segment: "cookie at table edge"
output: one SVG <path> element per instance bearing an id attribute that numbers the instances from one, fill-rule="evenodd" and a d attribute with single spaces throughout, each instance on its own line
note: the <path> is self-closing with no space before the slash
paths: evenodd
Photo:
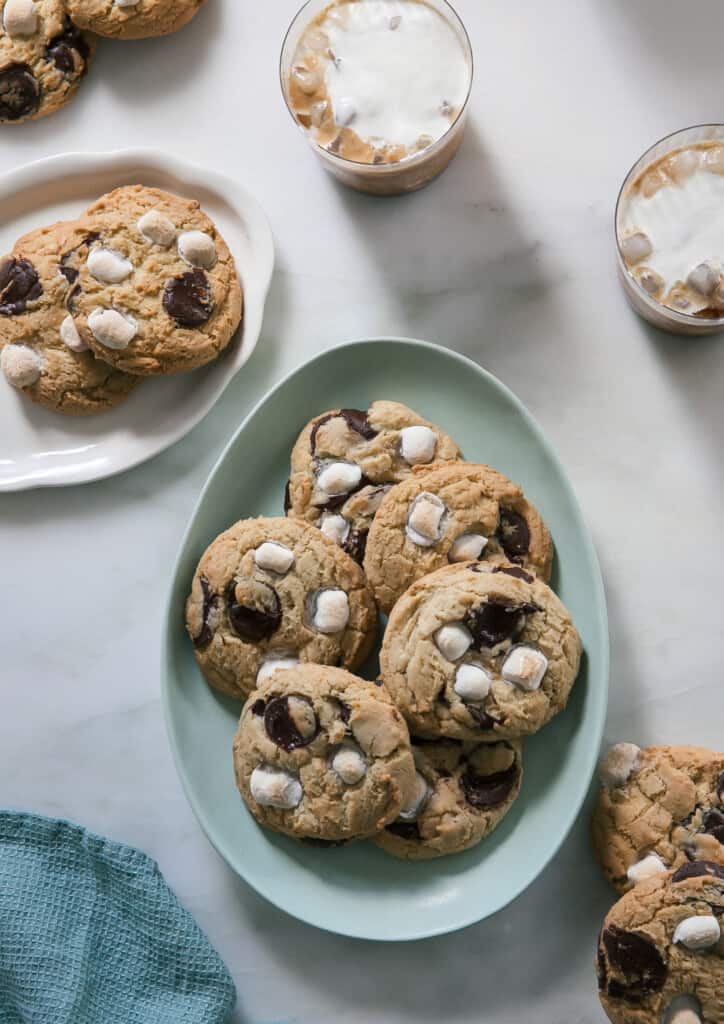
<path id="1" fill-rule="evenodd" d="M 700 861 L 685 865 L 674 873 L 644 882 L 621 897 L 606 916 L 599 938 L 596 965 L 601 1004 L 612 1024 L 659 1024 L 664 1020 L 669 1024 L 707 1024 L 724 1020 L 724 947 L 721 941 L 712 942 L 712 928 L 720 934 L 724 911 L 724 867 Z M 690 1011 L 680 1019 L 672 1012 L 674 1008 Z"/>
<path id="2" fill-rule="evenodd" d="M 19 5 L 13 22 L 15 29 L 12 35 L 8 30 L 6 16 L 9 9 L 15 6 L 14 0 L 5 0 L 0 6 L 0 125 L 18 124 L 41 118 L 57 111 L 74 96 L 89 67 L 95 48 L 94 37 L 79 30 L 67 17 L 62 0 L 36 0 L 28 21 L 24 5 Z"/>
<path id="3" fill-rule="evenodd" d="M 163 36 L 174 32 L 187 25 L 203 6 L 206 0 L 140 0 L 136 3 L 125 6 L 115 3 L 110 5 L 104 0 L 65 0 L 70 16 L 77 25 L 101 36 L 124 40 L 131 40 Z"/>
<path id="4" fill-rule="evenodd" d="M 724 864 L 724 754 L 694 746 L 657 745 L 641 748 L 632 743 L 613 744 L 602 760 L 599 771 L 601 786 L 591 820 L 591 839 L 595 854 L 608 881 L 622 894 L 651 875 L 677 869 L 693 860 L 702 860 Z"/>

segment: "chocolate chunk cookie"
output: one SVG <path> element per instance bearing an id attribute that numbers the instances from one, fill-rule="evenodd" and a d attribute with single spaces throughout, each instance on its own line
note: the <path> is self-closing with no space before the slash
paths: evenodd
<path id="1" fill-rule="evenodd" d="M 293 448 L 287 500 L 287 515 L 303 518 L 320 528 L 359 562 L 363 561 L 370 524 L 384 496 L 391 486 L 409 475 L 413 466 L 460 458 L 460 452 L 454 441 L 442 431 L 402 404 L 388 401 L 374 401 L 367 410 L 337 409 L 318 415 L 304 428 Z"/>
<path id="2" fill-rule="evenodd" d="M 720 1024 L 724 1019 L 724 941 L 721 936 L 724 919 L 724 867 L 701 861 L 686 865 L 673 874 L 644 882 L 622 897 L 606 917 L 599 941 L 597 960 L 599 994 L 604 1009 L 613 1024 Z"/>
<path id="3" fill-rule="evenodd" d="M 251 812 L 263 826 L 297 837 L 332 843 L 373 835 L 395 818 L 410 797 L 416 779 L 407 726 L 385 690 L 338 668 L 307 664 L 276 673 L 252 692 L 244 707 L 234 743 L 234 763 L 238 788 Z"/>
<path id="4" fill-rule="evenodd" d="M 403 806 L 397 819 L 386 827 L 375 839 L 376 844 L 392 855 L 405 859 L 426 859 L 458 853 L 475 845 L 497 827 L 517 797 L 522 779 L 521 744 L 516 741 L 474 744 L 451 740 L 422 741 L 413 739 L 413 753 L 417 772 L 415 786 L 408 804 Z"/>
<path id="5" fill-rule="evenodd" d="M 97 355 L 117 368 L 138 375 L 169 374 L 193 369 L 214 360 L 230 342 L 241 320 L 242 295 L 232 255 L 212 221 L 202 211 L 198 203 L 152 188 L 139 185 L 118 188 L 95 202 L 78 221 L 87 243 L 63 255 L 63 271 L 73 280 L 67 306 L 81 339 Z"/>
<path id="6" fill-rule="evenodd" d="M 472 741 L 515 738 L 534 733 L 564 709 L 578 672 L 581 649 L 579 636 L 564 605 L 545 583 L 515 566 L 495 566 L 481 561 L 447 566 L 415 582 L 395 604 L 389 619 L 380 656 L 381 676 L 404 715 L 413 735 L 429 738 L 446 737 Z"/>
<path id="7" fill-rule="evenodd" d="M 0 123 L 18 123 L 50 114 L 67 102 L 75 93 L 87 70 L 94 47 L 92 37 L 80 31 L 69 19 L 62 0 L 0 0 Z"/>
<path id="8" fill-rule="evenodd" d="M 73 20 L 77 25 L 100 35 L 122 39 L 136 39 L 169 34 L 188 24 L 206 0 L 65 0 L 67 8 Z"/>
<path id="9" fill-rule="evenodd" d="M 65 305 L 72 285 L 64 274 L 61 262 L 63 252 L 83 242 L 83 235 L 72 222 L 56 224 L 27 234 L 17 242 L 12 253 L 0 260 L 0 367 L 7 382 L 35 402 L 53 410 L 73 415 L 88 415 L 108 410 L 123 401 L 137 385 L 138 378 L 114 369 L 89 351 L 76 330 Z"/>
<path id="10" fill-rule="evenodd" d="M 724 754 L 689 746 L 658 746 L 641 749 L 629 742 L 613 746 L 601 763 L 600 772 L 602 787 L 591 823 L 594 850 L 607 878 L 620 893 L 647 879 L 698 860 L 704 860 L 724 865 Z"/>
<path id="11" fill-rule="evenodd" d="M 538 512 L 525 498 L 521 488 L 489 466 L 462 462 L 413 467 L 411 475 L 384 495 L 370 528 L 364 563 L 364 568 L 381 609 L 387 613 L 398 598 L 415 580 L 447 564 L 480 560 L 496 563 L 513 563 L 547 581 L 550 577 L 553 549 L 550 535 Z"/>
<path id="12" fill-rule="evenodd" d="M 301 661 L 356 669 L 370 652 L 376 633 L 376 607 L 362 572 L 355 562 L 317 529 L 299 520 L 258 518 L 239 521 L 213 541 L 199 562 L 186 606 L 186 624 L 201 671 L 213 688 L 242 699 L 268 675 Z"/>

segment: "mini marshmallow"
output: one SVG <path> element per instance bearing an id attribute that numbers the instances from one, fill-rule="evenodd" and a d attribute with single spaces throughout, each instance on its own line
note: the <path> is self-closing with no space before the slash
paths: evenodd
<path id="1" fill-rule="evenodd" d="M 292 68 L 292 76 L 302 92 L 308 95 L 313 95 L 322 84 L 322 72 L 318 69 L 310 69 L 302 65 L 297 65 Z"/>
<path id="2" fill-rule="evenodd" d="M 682 921 L 676 928 L 673 939 L 675 944 L 681 944 L 693 951 L 701 951 L 709 948 L 717 944 L 721 936 L 721 930 L 717 918 L 711 915 L 689 917 Z"/>
<path id="3" fill-rule="evenodd" d="M 328 495 L 334 496 L 348 493 L 358 486 L 362 477 L 361 468 L 355 464 L 346 462 L 334 462 L 326 465 L 319 473 L 316 480 L 317 486 Z"/>
<path id="4" fill-rule="evenodd" d="M 170 219 L 155 210 L 150 210 L 140 218 L 137 224 L 138 230 L 147 241 L 163 247 L 169 247 L 174 241 L 176 237 L 176 227 Z"/>
<path id="5" fill-rule="evenodd" d="M 414 787 L 407 802 L 403 806 L 399 814 L 399 819 L 406 821 L 413 821 L 418 818 L 428 800 L 431 793 L 431 788 L 423 775 L 418 770 L 416 774 Z"/>
<path id="6" fill-rule="evenodd" d="M 263 661 L 257 673 L 256 682 L 257 686 L 273 675 L 277 671 L 281 671 L 295 667 L 299 664 L 299 659 L 293 656 L 281 656 L 283 657 L 270 658 Z"/>
<path id="7" fill-rule="evenodd" d="M 283 809 L 293 809 L 300 803 L 303 793 L 300 781 L 288 772 L 266 765 L 255 768 L 251 775 L 250 782 L 250 788 L 253 799 L 261 806 L 268 806 Z"/>
<path id="8" fill-rule="evenodd" d="M 344 517 L 338 514 L 324 515 L 320 525 L 321 532 L 327 537 L 339 545 L 342 545 L 348 537 L 350 530 L 350 524 Z"/>
<path id="9" fill-rule="evenodd" d="M 347 97 L 342 97 L 336 102 L 334 112 L 336 122 L 343 127 L 351 124 L 356 117 L 357 113 L 356 107 L 351 99 Z"/>
<path id="10" fill-rule="evenodd" d="M 436 646 L 446 660 L 453 662 L 463 656 L 472 644 L 472 637 L 468 629 L 461 622 L 454 622 L 443 625 L 436 631 L 433 638 Z"/>
<path id="11" fill-rule="evenodd" d="M 29 36 L 35 33 L 37 29 L 38 19 L 36 6 L 33 0 L 6 0 L 3 15 L 3 24 L 6 32 L 9 37 Z"/>
<path id="12" fill-rule="evenodd" d="M 457 669 L 454 686 L 455 693 L 465 702 L 481 702 L 488 696 L 492 681 L 492 676 L 482 666 L 474 664 L 463 664 Z"/>
<path id="13" fill-rule="evenodd" d="M 446 507 L 439 497 L 428 492 L 422 492 L 411 505 L 408 516 L 406 530 L 407 535 L 412 542 L 423 547 L 429 547 L 438 542 L 441 536 L 441 524 L 446 511 Z"/>
<path id="14" fill-rule="evenodd" d="M 488 542 L 488 538 L 480 534 L 474 533 L 465 533 L 456 539 L 451 547 L 448 556 L 449 562 L 459 562 L 474 561 L 478 559 Z"/>
<path id="15" fill-rule="evenodd" d="M 628 868 L 627 873 L 627 879 L 635 885 L 645 880 L 652 878 L 659 874 L 663 874 L 667 873 L 667 867 L 659 856 L 653 853 L 648 855 Z"/>
<path id="16" fill-rule="evenodd" d="M 364 777 L 367 771 L 367 762 L 359 747 L 350 742 L 342 745 L 335 754 L 331 762 L 331 768 L 340 778 L 345 785 L 355 785 Z"/>
<path id="17" fill-rule="evenodd" d="M 599 766 L 599 774 L 600 780 L 605 787 L 610 788 L 624 785 L 628 780 L 633 772 L 638 769 L 640 762 L 641 748 L 631 743 L 618 743 L 611 746 Z"/>
<path id="18" fill-rule="evenodd" d="M 548 668 L 548 661 L 544 653 L 537 648 L 524 645 L 519 645 L 512 648 L 505 659 L 501 671 L 502 678 L 525 691 L 534 691 L 539 688 Z"/>
<path id="19" fill-rule="evenodd" d="M 642 270 L 638 276 L 638 280 L 640 284 L 647 293 L 655 297 L 659 295 L 663 290 L 665 286 L 665 281 L 658 273 L 648 268 Z"/>
<path id="20" fill-rule="evenodd" d="M 712 173 L 724 174 L 724 147 L 718 146 L 707 150 L 704 163 L 706 170 Z"/>
<path id="21" fill-rule="evenodd" d="M 80 336 L 72 316 L 67 315 L 62 322 L 59 329 L 60 338 L 65 345 L 74 352 L 82 352 L 88 349 L 87 345 Z"/>
<path id="22" fill-rule="evenodd" d="M 401 444 L 400 450 L 403 459 L 411 465 L 424 464 L 431 462 L 435 456 L 437 441 L 435 434 L 429 427 L 422 425 L 414 425 L 400 430 Z"/>
<path id="23" fill-rule="evenodd" d="M 95 339 L 101 344 L 109 348 L 116 350 L 124 349 L 136 335 L 138 328 L 137 321 L 132 316 L 121 313 L 114 309 L 103 309 L 99 307 L 91 312 L 88 318 L 88 325 Z"/>
<path id="24" fill-rule="evenodd" d="M 90 274 L 97 280 L 103 283 L 110 284 L 120 283 L 128 277 L 134 270 L 133 264 L 120 253 L 114 250 L 102 247 L 98 247 L 91 250 L 87 258 L 87 264 Z"/>
<path id="25" fill-rule="evenodd" d="M 677 184 L 681 184 L 697 170 L 701 160 L 701 151 L 693 149 L 685 149 L 669 155 L 664 164 L 664 168 L 666 172 Z"/>
<path id="26" fill-rule="evenodd" d="M 677 996 L 670 1004 L 662 1020 L 662 1024 L 703 1024 L 703 1020 L 701 1014 L 701 1007 L 697 999 L 692 996 L 688 995 Z"/>
<path id="27" fill-rule="evenodd" d="M 330 588 L 318 592 L 313 603 L 313 613 L 311 619 L 312 626 L 319 632 L 326 634 L 334 634 L 344 629 L 348 624 L 350 612 L 348 595 L 340 588 Z"/>
<path id="28" fill-rule="evenodd" d="M 328 102 L 323 100 L 313 103 L 310 109 L 310 115 L 312 126 L 316 128 L 320 128 L 324 120 L 328 107 Z"/>
<path id="29" fill-rule="evenodd" d="M 702 262 L 691 271 L 687 277 L 687 284 L 696 291 L 703 295 L 707 296 L 711 295 L 719 284 L 721 279 L 721 273 L 712 263 L 706 262 Z"/>
<path id="30" fill-rule="evenodd" d="M 217 257 L 216 247 L 213 239 L 209 234 L 196 230 L 180 233 L 177 240 L 178 251 L 182 258 L 192 266 L 210 269 L 216 263 Z"/>
<path id="31" fill-rule="evenodd" d="M 0 367 L 9 383 L 15 387 L 22 388 L 30 386 L 39 379 L 42 368 L 42 358 L 36 351 L 27 345 L 19 344 L 9 344 L 4 347 L 0 356 Z"/>
<path id="32" fill-rule="evenodd" d="M 642 232 L 638 232 L 620 240 L 620 249 L 624 259 L 628 265 L 636 264 L 651 254 L 652 250 L 652 245 L 647 235 Z"/>
<path id="33" fill-rule="evenodd" d="M 272 541 L 266 541 L 254 550 L 254 558 L 256 565 L 262 569 L 281 574 L 288 572 L 295 560 L 292 550 L 280 543 Z"/>

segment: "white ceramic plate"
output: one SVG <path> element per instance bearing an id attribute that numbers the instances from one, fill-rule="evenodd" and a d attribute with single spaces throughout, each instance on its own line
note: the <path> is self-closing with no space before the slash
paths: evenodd
<path id="1" fill-rule="evenodd" d="M 258 339 L 274 263 L 273 240 L 268 222 L 260 206 L 241 185 L 231 179 L 149 149 L 100 154 L 68 154 L 41 160 L 0 175 L 0 255 L 9 251 L 18 237 L 33 228 L 79 215 L 94 199 L 120 185 L 142 183 L 198 200 L 221 231 L 234 256 L 244 292 L 245 308 L 242 326 L 225 354 L 218 361 L 191 373 L 145 380 L 121 407 L 100 415 L 76 418 L 40 408 L 0 380 L 0 492 L 43 486 L 59 486 L 90 481 L 118 473 L 151 458 L 182 437 L 208 412 L 253 351 Z"/>

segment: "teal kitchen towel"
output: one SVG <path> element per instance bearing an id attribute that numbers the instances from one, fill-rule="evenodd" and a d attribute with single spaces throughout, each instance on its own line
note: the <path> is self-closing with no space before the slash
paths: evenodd
<path id="1" fill-rule="evenodd" d="M 166 884 L 156 863 L 139 851 L 90 833 L 76 824 L 23 813 L 0 811 L 0 1024 L 221 1024 L 227 1020 L 235 1000 L 235 988 L 225 965 Z"/>

